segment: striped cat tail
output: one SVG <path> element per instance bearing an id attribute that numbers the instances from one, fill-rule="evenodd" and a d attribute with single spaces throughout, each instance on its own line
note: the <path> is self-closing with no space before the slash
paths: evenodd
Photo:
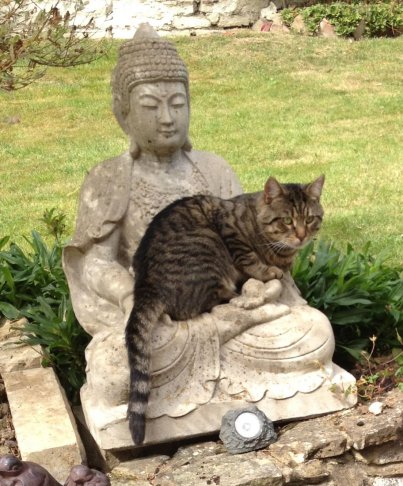
<path id="1" fill-rule="evenodd" d="M 129 427 L 133 440 L 135 444 L 140 444 L 144 441 L 145 433 L 145 417 L 151 386 L 151 376 L 150 364 L 151 342 L 152 332 L 154 327 L 164 310 L 165 306 L 150 292 L 139 292 L 137 291 L 135 295 L 135 303 L 127 323 L 126 330 L 126 342 L 130 372 L 130 386 L 128 410 Z"/>

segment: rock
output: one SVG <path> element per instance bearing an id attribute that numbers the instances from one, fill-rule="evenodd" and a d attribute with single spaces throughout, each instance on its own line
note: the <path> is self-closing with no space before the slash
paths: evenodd
<path id="1" fill-rule="evenodd" d="M 169 485 L 181 485 L 204 486 L 208 485 L 235 486 L 275 486 L 283 484 L 282 473 L 270 457 L 264 456 L 257 457 L 255 452 L 238 455 L 223 454 L 200 459 L 195 458 L 188 463 L 175 470 L 169 469 L 156 476 L 155 480 L 155 484 L 164 484 L 160 479 L 165 479 Z"/>
<path id="2" fill-rule="evenodd" d="M 261 32 L 269 32 L 272 25 L 272 22 L 270 21 L 260 19 L 252 26 L 252 30 L 254 31 Z"/>
<path id="3" fill-rule="evenodd" d="M 356 41 L 360 40 L 364 33 L 365 32 L 366 22 L 365 18 L 364 18 L 362 19 L 361 19 L 354 32 L 353 33 L 353 37 Z"/>
<path id="4" fill-rule="evenodd" d="M 9 407 L 8 403 L 0 403 L 0 418 L 3 417 L 7 416 L 7 415 L 9 412 Z"/>
<path id="5" fill-rule="evenodd" d="M 383 405 L 382 402 L 374 402 L 369 405 L 368 410 L 371 413 L 375 415 L 377 415 L 381 414 L 383 409 Z"/>
<path id="6" fill-rule="evenodd" d="M 3 119 L 4 123 L 11 125 L 18 124 L 19 124 L 21 120 L 19 116 L 17 115 L 13 115 L 15 116 L 10 116 Z"/>
<path id="7" fill-rule="evenodd" d="M 372 446 L 360 451 L 356 451 L 355 456 L 356 460 L 362 461 L 368 464 L 379 465 L 385 465 L 391 463 L 396 463 L 400 462 L 403 463 L 403 440 L 399 440 L 395 441 L 391 441 L 381 445 L 376 446 Z"/>
<path id="8" fill-rule="evenodd" d="M 395 396 L 401 391 L 397 390 L 391 393 L 384 403 L 385 407 L 383 413 L 377 416 L 368 413 L 359 415 L 353 411 L 340 416 L 340 426 L 349 437 L 353 447 L 357 450 L 361 450 L 367 447 L 397 440 L 403 428 L 403 400 L 395 401 Z M 394 405 L 393 407 L 387 406 L 387 400 L 390 400 Z"/>
<path id="9" fill-rule="evenodd" d="M 296 16 L 291 26 L 291 30 L 296 33 L 301 34 L 306 34 L 309 32 L 308 31 L 305 25 L 302 15 L 301 16 L 300 14 Z"/>
<path id="10" fill-rule="evenodd" d="M 41 351 L 39 346 L 34 346 L 34 347 L 26 345 L 21 342 L 22 334 L 18 328 L 22 326 L 25 320 L 26 319 L 22 319 L 17 322 L 6 321 L 5 324 L 0 327 L 0 374 L 23 369 L 36 368 L 41 367 Z M 2 394 L 1 389 L 0 391 L 0 397 Z"/>
<path id="11" fill-rule="evenodd" d="M 225 14 L 221 14 L 217 24 L 219 28 L 224 28 L 247 27 L 251 25 L 253 22 L 250 15 L 246 14 L 247 15 L 232 15 L 223 13 Z"/>
<path id="12" fill-rule="evenodd" d="M 223 444 L 212 442 L 205 442 L 200 444 L 196 444 L 189 446 L 180 447 L 176 453 L 173 457 L 169 462 L 169 466 L 171 469 L 175 469 L 184 465 L 190 464 L 192 462 L 196 461 L 200 461 L 221 455 L 222 454 L 226 454 L 226 450 Z"/>
<path id="13" fill-rule="evenodd" d="M 204 486 L 209 485 L 232 486 L 281 485 L 285 484 L 310 486 L 317 484 L 332 486 L 360 485 L 391 486 L 401 486 L 401 478 L 403 474 L 403 446 L 401 412 L 403 405 L 403 394 L 396 390 L 381 398 L 384 408 L 382 414 L 375 416 L 371 414 L 366 406 L 358 406 L 353 409 L 286 425 L 281 428 L 278 441 L 261 450 L 232 455 L 228 453 L 223 443 L 213 441 L 180 447 L 171 459 L 166 456 L 156 456 L 152 458 L 139 459 L 122 464 L 112 472 L 112 486 L 147 486 L 151 484 L 163 486 Z M 359 437 L 364 448 L 359 450 L 355 448 L 356 427 L 362 431 L 363 437 Z M 381 443 L 377 445 L 367 445 L 377 441 Z M 366 427 L 367 422 L 371 421 L 371 427 Z M 116 469 L 123 473 L 115 475 Z M 357 421 L 364 424 L 356 426 Z M 375 432 L 379 436 L 375 440 Z"/>
<path id="14" fill-rule="evenodd" d="M 397 478 L 400 482 L 400 486 L 402 485 L 403 473 L 403 463 L 395 463 L 382 466 L 367 466 L 365 470 L 368 476 L 386 478 Z"/>
<path id="15" fill-rule="evenodd" d="M 163 455 L 158 455 L 129 461 L 121 463 L 117 467 L 113 469 L 112 475 L 112 479 L 136 481 L 136 485 L 138 481 L 143 481 L 148 483 L 149 479 L 155 476 L 160 470 L 162 465 L 166 463 L 169 459 L 169 456 Z"/>
<path id="16" fill-rule="evenodd" d="M 327 468 L 330 473 L 330 477 L 333 479 L 332 486 L 341 486 L 352 485 L 350 486 L 367 485 L 366 480 L 367 476 L 363 466 L 354 462 L 353 457 L 349 454 L 347 454 L 336 461 L 332 460 L 327 463 Z"/>
<path id="17" fill-rule="evenodd" d="M 0 445 L 0 456 L 7 454 L 10 452 L 9 447 L 6 445 Z"/>
<path id="18" fill-rule="evenodd" d="M 330 474 L 325 465 L 319 460 L 312 460 L 305 463 L 301 464 L 297 466 L 293 469 L 289 468 L 289 473 L 287 474 L 286 470 L 283 470 L 283 474 L 285 479 L 287 483 L 290 482 L 293 484 L 307 484 L 311 485 L 314 484 L 321 483 L 328 478 Z"/>
<path id="19" fill-rule="evenodd" d="M 287 26 L 283 25 L 274 24 L 274 22 L 270 29 L 270 32 L 274 34 L 289 34 L 290 32 L 290 30 Z"/>
<path id="20" fill-rule="evenodd" d="M 261 10 L 261 11 L 260 15 L 261 19 L 269 20 L 273 20 L 274 15 L 277 13 L 277 9 L 276 5 L 272 2 L 270 2 L 269 6 Z"/>
<path id="21" fill-rule="evenodd" d="M 286 26 L 284 24 L 281 15 L 277 13 L 277 14 L 273 15 L 272 18 L 272 24 L 270 30 L 271 33 L 279 34 L 286 33 L 290 33 L 290 29 Z"/>
<path id="22" fill-rule="evenodd" d="M 173 18 L 172 24 L 174 28 L 179 30 L 190 29 L 203 29 L 211 27 L 211 23 L 207 17 L 203 16 L 191 16 L 187 17 L 179 16 Z"/>
<path id="23" fill-rule="evenodd" d="M 326 19 L 325 18 L 320 22 L 319 27 L 319 34 L 323 37 L 329 38 L 333 38 L 337 37 L 334 26 Z"/>
<path id="24" fill-rule="evenodd" d="M 274 430 L 273 423 L 256 406 L 252 406 L 236 410 L 230 410 L 222 418 L 221 428 L 219 437 L 223 442 L 228 451 L 232 454 L 238 454 L 260 449 L 276 441 L 277 435 Z"/>
<path id="25" fill-rule="evenodd" d="M 295 466 L 313 458 L 319 459 L 338 456 L 349 450 L 348 438 L 347 434 L 331 425 L 328 417 L 322 417 L 301 422 L 281 433 L 276 443 L 271 445 L 269 450 L 272 456 L 289 466 Z"/>

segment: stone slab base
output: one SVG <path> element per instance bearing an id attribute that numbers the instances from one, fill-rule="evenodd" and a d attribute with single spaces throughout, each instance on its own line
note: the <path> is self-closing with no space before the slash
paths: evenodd
<path id="1" fill-rule="evenodd" d="M 265 398 L 254 404 L 261 410 L 273 421 L 281 421 L 316 416 L 352 407 L 356 404 L 355 380 L 353 376 L 334 364 L 334 374 L 332 380 L 324 383 L 319 389 L 310 393 L 299 393 L 288 399 L 275 399 Z M 250 402 L 235 399 L 231 401 L 206 404 L 184 416 L 176 418 L 165 416 L 147 421 L 146 436 L 143 446 L 159 443 L 169 442 L 219 432 L 222 417 L 228 410 L 248 406 Z M 103 450 L 118 450 L 134 448 L 130 435 L 126 418 L 127 405 L 121 406 L 111 410 L 103 410 L 97 405 L 86 401 L 85 387 L 82 393 L 82 405 L 88 427 L 99 447 Z"/>
<path id="2" fill-rule="evenodd" d="M 52 368 L 36 368 L 2 373 L 6 389 L 19 448 L 23 459 L 35 462 L 46 468 L 57 480 L 63 484 L 73 465 L 81 464 L 85 459 L 85 455 L 68 402 Z"/>

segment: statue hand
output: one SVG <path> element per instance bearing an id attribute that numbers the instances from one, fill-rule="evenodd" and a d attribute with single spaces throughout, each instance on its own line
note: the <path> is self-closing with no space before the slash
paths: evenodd
<path id="1" fill-rule="evenodd" d="M 242 291 L 242 295 L 233 299 L 227 304 L 217 306 L 212 309 L 212 314 L 216 319 L 216 324 L 221 344 L 238 335 L 250 328 L 256 325 L 269 322 L 277 319 L 289 313 L 291 309 L 287 305 L 277 302 L 282 290 L 282 283 L 278 280 L 274 280 L 264 283 L 250 278 L 244 285 Z"/>
<path id="2" fill-rule="evenodd" d="M 242 309 L 254 309 L 270 302 L 275 302 L 279 297 L 282 291 L 282 285 L 279 279 L 271 280 L 265 283 L 254 279 L 249 279 L 243 286 L 241 295 L 232 299 L 230 303 Z"/>

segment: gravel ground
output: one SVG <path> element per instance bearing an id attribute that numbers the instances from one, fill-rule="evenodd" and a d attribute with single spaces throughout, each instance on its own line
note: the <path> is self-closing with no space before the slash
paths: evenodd
<path id="1" fill-rule="evenodd" d="M 12 424 L 12 420 L 6 394 L 4 383 L 0 375 L 0 455 L 9 454 L 13 454 L 19 457 L 19 452 L 14 429 Z"/>

